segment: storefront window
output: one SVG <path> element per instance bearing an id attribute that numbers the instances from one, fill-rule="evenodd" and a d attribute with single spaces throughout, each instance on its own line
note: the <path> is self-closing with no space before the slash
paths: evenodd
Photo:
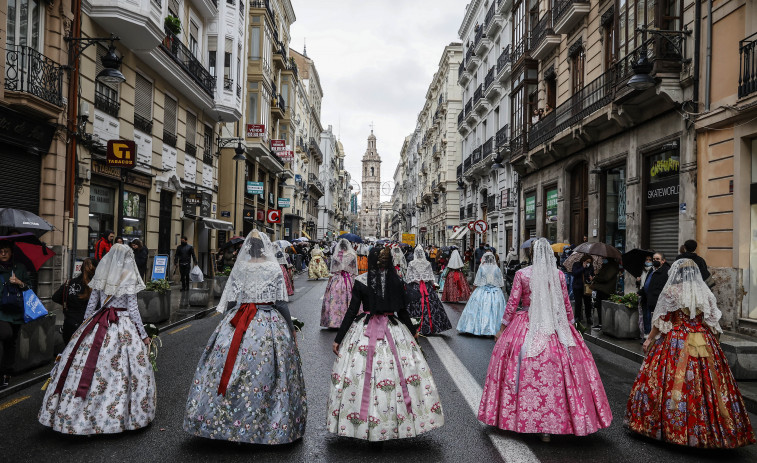
<path id="1" fill-rule="evenodd" d="M 114 226 L 115 198 L 116 194 L 115 189 L 92 184 L 90 188 L 89 228 L 88 237 L 88 256 L 94 257 L 94 245 L 101 235 L 107 230 L 114 230 Z"/>
<path id="2" fill-rule="evenodd" d="M 144 244 L 145 232 L 146 204 L 146 196 L 134 192 L 124 191 L 123 196 L 123 216 L 122 229 L 120 234 L 123 238 L 125 243 L 134 239 L 140 239 Z"/>
<path id="3" fill-rule="evenodd" d="M 625 167 L 617 167 L 606 171 L 604 190 L 605 210 L 604 237 L 604 242 L 617 248 L 621 253 L 625 252 L 626 236 L 626 192 Z"/>
<path id="4" fill-rule="evenodd" d="M 557 187 L 545 190 L 546 206 L 545 205 L 544 225 L 544 234 L 546 238 L 554 242 L 557 240 L 557 226 L 558 214 Z"/>

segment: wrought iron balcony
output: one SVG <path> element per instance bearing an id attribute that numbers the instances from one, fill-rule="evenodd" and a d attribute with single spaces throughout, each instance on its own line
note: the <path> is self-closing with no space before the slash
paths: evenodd
<path id="1" fill-rule="evenodd" d="M 554 23 L 554 28 L 556 33 L 566 33 L 573 29 L 589 12 L 591 8 L 589 0 L 557 0 L 553 2 L 553 7 L 552 11 Z"/>
<path id="2" fill-rule="evenodd" d="M 213 158 L 211 148 L 212 147 L 208 144 L 207 143 L 203 150 L 203 162 L 211 166 L 213 165 Z"/>
<path id="3" fill-rule="evenodd" d="M 507 124 L 501 128 L 497 131 L 496 138 L 496 149 L 500 149 L 507 146 L 507 143 L 509 131 L 509 127 Z"/>
<path id="4" fill-rule="evenodd" d="M 30 47 L 8 44 L 6 52 L 5 85 L 6 90 L 28 93 L 59 107 L 63 107 L 62 84 L 62 66 Z"/>
<path id="5" fill-rule="evenodd" d="M 484 28 L 487 28 L 495 15 L 496 1 L 492 1 L 490 6 L 485 16 L 484 24 Z"/>
<path id="6" fill-rule="evenodd" d="M 466 52 L 465 60 L 466 66 L 474 54 L 474 47 L 472 46 L 470 46 Z"/>
<path id="7" fill-rule="evenodd" d="M 464 172 L 466 172 L 470 169 L 471 165 L 471 157 L 470 155 L 464 159 Z"/>
<path id="8" fill-rule="evenodd" d="M 163 133 L 163 137 L 162 139 L 164 143 L 165 144 L 172 147 L 176 147 L 177 138 L 175 134 L 168 132 L 164 129 Z"/>
<path id="9" fill-rule="evenodd" d="M 476 102 L 481 99 L 483 98 L 483 84 L 479 84 L 479 85 L 474 92 L 473 101 Z"/>
<path id="10" fill-rule="evenodd" d="M 241 85 L 237 85 L 236 88 L 236 93 L 237 97 L 241 97 Z"/>
<path id="11" fill-rule="evenodd" d="M 286 104 L 285 100 L 281 94 L 279 94 L 278 97 L 277 102 L 278 100 L 278 105 L 282 112 L 285 112 L 286 110 Z"/>
<path id="12" fill-rule="evenodd" d="M 200 62 L 182 42 L 177 36 L 166 30 L 166 35 L 161 45 L 163 49 L 186 72 L 208 95 L 213 96 L 215 91 L 216 79 Z"/>
<path id="13" fill-rule="evenodd" d="M 466 116 L 471 113 L 472 109 L 472 99 L 469 98 L 464 107 L 465 113 Z"/>
<path id="14" fill-rule="evenodd" d="M 234 82 L 233 79 L 226 77 L 224 77 L 224 82 L 223 86 L 224 90 L 228 91 L 232 91 Z"/>
<path id="15" fill-rule="evenodd" d="M 458 165 L 456 169 L 456 176 L 459 181 L 462 177 L 463 171 L 463 165 L 462 163 Z"/>
<path id="16" fill-rule="evenodd" d="M 523 37 L 521 41 L 514 45 L 512 49 L 511 59 L 511 63 L 515 64 L 522 58 L 524 57 L 526 53 L 530 51 L 531 45 L 531 37 Z"/>
<path id="17" fill-rule="evenodd" d="M 497 62 L 497 74 L 501 73 L 505 68 L 506 66 L 510 66 L 511 62 L 510 49 L 510 45 L 507 45 L 502 51 L 499 56 Z"/>
<path id="18" fill-rule="evenodd" d="M 460 126 L 463 124 L 464 118 L 464 110 L 461 110 L 459 113 L 457 118 L 458 126 Z"/>
<path id="19" fill-rule="evenodd" d="M 533 47 L 535 48 L 539 46 L 542 41 L 548 35 L 554 34 L 553 29 L 552 15 L 551 11 L 547 11 L 539 20 L 532 30 L 531 34 Z"/>
<path id="20" fill-rule="evenodd" d="M 484 86 L 484 90 L 488 89 L 490 87 L 494 80 L 495 70 L 496 66 L 492 66 L 487 73 L 485 77 Z"/>
<path id="21" fill-rule="evenodd" d="M 482 148 L 480 145 L 478 148 L 474 149 L 471 155 L 471 164 L 474 165 L 481 161 L 482 157 Z"/>
<path id="22" fill-rule="evenodd" d="M 196 145 L 185 142 L 185 153 L 193 157 L 195 157 L 197 152 L 197 148 Z"/>
<path id="23" fill-rule="evenodd" d="M 120 104 L 117 100 L 113 99 L 108 95 L 100 91 L 100 90 L 96 85 L 95 95 L 95 99 L 94 104 L 96 108 L 106 113 L 113 117 L 118 118 L 120 106 Z"/>
<path id="24" fill-rule="evenodd" d="M 740 65 L 739 70 L 738 97 L 742 98 L 757 91 L 757 32 L 739 42 Z"/>
<path id="25" fill-rule="evenodd" d="M 482 159 L 484 159 L 492 154 L 494 146 L 494 137 L 490 137 L 482 146 Z"/>
<path id="26" fill-rule="evenodd" d="M 147 118 L 141 116 L 135 113 L 134 116 L 134 123 L 135 129 L 139 130 L 147 134 L 152 134 L 153 121 Z"/>

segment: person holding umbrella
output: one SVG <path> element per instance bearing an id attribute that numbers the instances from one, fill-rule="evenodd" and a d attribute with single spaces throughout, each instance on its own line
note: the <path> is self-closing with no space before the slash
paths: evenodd
<path id="1" fill-rule="evenodd" d="M 8 387 L 10 380 L 10 374 L 13 370 L 16 353 L 16 344 L 20 326 L 24 323 L 23 316 L 23 300 L 22 291 L 28 287 L 26 283 L 29 277 L 26 267 L 21 263 L 14 261 L 12 243 L 7 240 L 0 240 L 0 290 L 2 294 L 0 301 L 0 340 L 3 350 L 3 355 L 0 361 L 0 390 Z"/>
<path id="2" fill-rule="evenodd" d="M 605 257 L 602 261 L 602 266 L 592 281 L 591 285 L 591 289 L 596 292 L 595 305 L 598 323 L 592 327 L 601 329 L 602 323 L 602 302 L 608 298 L 610 294 L 615 293 L 619 271 L 619 263 L 614 259 Z"/>
<path id="3" fill-rule="evenodd" d="M 593 277 L 594 271 L 592 263 L 592 256 L 588 254 L 584 254 L 578 261 L 574 262 L 571 269 L 572 277 L 573 291 L 575 303 L 575 316 L 578 323 L 586 323 L 586 326 L 591 326 L 592 320 L 592 299 L 591 290 L 587 289 Z"/>

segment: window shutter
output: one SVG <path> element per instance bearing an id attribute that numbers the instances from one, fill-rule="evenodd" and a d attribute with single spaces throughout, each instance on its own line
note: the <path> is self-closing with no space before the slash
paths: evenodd
<path id="1" fill-rule="evenodd" d="M 174 135 L 176 134 L 176 128 L 177 106 L 177 102 L 166 94 L 165 99 L 164 132 Z"/>
<path id="2" fill-rule="evenodd" d="M 152 117 L 152 83 L 141 75 L 136 73 L 135 94 L 135 113 L 140 116 L 150 121 Z"/>
<path id="3" fill-rule="evenodd" d="M 186 114 L 186 143 L 195 147 L 196 143 L 196 133 L 197 131 L 196 116 L 188 111 Z"/>

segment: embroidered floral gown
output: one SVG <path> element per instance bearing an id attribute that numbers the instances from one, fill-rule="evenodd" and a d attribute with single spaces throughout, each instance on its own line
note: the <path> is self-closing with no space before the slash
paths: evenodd
<path id="1" fill-rule="evenodd" d="M 313 250 L 311 254 L 311 259 L 308 267 L 308 271 L 309 279 L 316 279 L 325 278 L 329 277 L 329 273 L 327 265 L 324 257 L 322 251 L 318 250 Z"/>
<path id="2" fill-rule="evenodd" d="M 442 298 L 442 302 L 467 302 L 471 295 L 471 289 L 461 269 L 452 269 L 448 268 L 448 270 L 443 287 Z"/>
<path id="3" fill-rule="evenodd" d="M 523 348 L 529 325 L 530 289 L 531 267 L 517 271 L 503 321 L 506 329 L 495 345 L 489 365 L 478 415 L 478 419 L 486 424 L 521 433 L 541 433 L 586 435 L 609 426 L 612 420 L 612 413 L 598 372 L 592 356 L 579 333 L 573 327 L 574 317 L 563 274 L 559 274 L 565 306 L 575 346 L 567 348 L 560 342 L 556 334 L 552 334 L 547 348 L 536 357 L 524 357 Z M 523 309 L 515 311 L 521 304 Z"/>

